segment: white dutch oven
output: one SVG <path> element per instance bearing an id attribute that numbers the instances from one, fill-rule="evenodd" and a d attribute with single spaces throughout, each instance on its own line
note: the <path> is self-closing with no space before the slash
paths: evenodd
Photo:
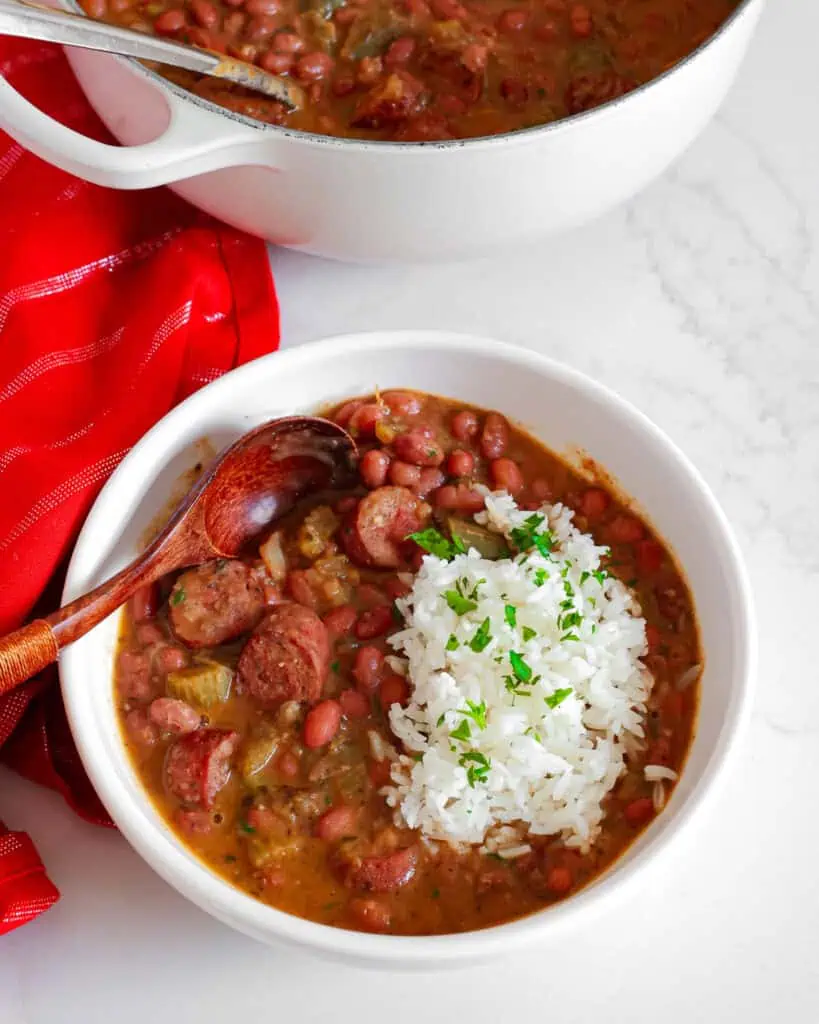
<path id="1" fill-rule="evenodd" d="M 327 138 L 264 125 L 227 112 L 174 86 L 131 59 L 68 48 L 70 62 L 92 105 L 124 148 L 100 144 L 63 127 L 31 105 L 0 78 L 0 126 L 42 158 L 89 181 L 116 188 L 135 189 L 167 184 L 195 205 L 244 230 L 294 249 L 350 261 L 429 261 L 483 254 L 585 222 L 633 195 L 666 168 L 698 134 L 718 108 L 734 78 L 760 15 L 764 0 L 746 0 L 713 37 L 686 60 L 647 85 L 599 109 L 546 126 L 490 138 L 418 145 Z M 62 0 L 76 12 L 75 0 Z"/>

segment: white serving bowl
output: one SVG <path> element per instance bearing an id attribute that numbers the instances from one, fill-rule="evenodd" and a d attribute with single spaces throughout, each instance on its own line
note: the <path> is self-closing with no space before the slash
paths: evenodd
<path id="1" fill-rule="evenodd" d="M 141 534 L 167 504 L 179 476 L 201 458 L 203 437 L 218 449 L 260 421 L 379 388 L 402 387 L 434 392 L 498 410 L 525 426 L 559 454 L 583 449 L 609 472 L 674 549 L 687 574 L 699 616 L 705 659 L 699 724 L 687 766 L 667 808 L 625 855 L 603 877 L 565 902 L 521 920 L 483 931 L 436 937 L 397 937 L 344 931 L 299 919 L 252 899 L 214 874 L 175 838 L 147 798 L 121 742 L 112 693 L 112 672 L 119 616 L 112 616 L 60 656 L 62 688 L 74 738 L 91 781 L 126 839 L 162 877 L 201 908 L 235 928 L 266 943 L 281 940 L 354 961 L 405 967 L 434 967 L 510 952 L 521 945 L 549 939 L 573 922 L 589 919 L 627 889 L 692 818 L 715 785 L 747 714 L 755 660 L 754 629 L 750 591 L 736 543 L 722 511 L 695 469 L 667 437 L 621 398 L 573 370 L 531 352 L 486 339 L 440 332 L 404 331 L 338 337 L 262 358 L 213 382 L 172 411 L 137 444 L 110 479 L 91 510 L 71 560 L 64 597 L 71 600 L 120 569 L 138 553 Z"/>
<path id="2" fill-rule="evenodd" d="M 69 47 L 68 58 L 92 106 L 122 146 L 109 146 L 81 135 L 38 110 L 0 76 L 0 127 L 40 157 L 87 180 L 109 187 L 131 189 L 167 184 L 193 204 L 235 226 L 277 244 L 342 260 L 373 262 L 428 262 L 485 255 L 584 223 L 634 195 L 678 157 L 706 125 L 724 98 L 744 57 L 765 0 L 740 0 L 736 10 L 710 39 L 656 79 L 599 108 L 551 124 L 492 137 L 422 144 L 325 137 L 264 124 L 234 115 L 174 85 L 132 59 Z M 49 0 L 76 13 L 78 0 Z"/>

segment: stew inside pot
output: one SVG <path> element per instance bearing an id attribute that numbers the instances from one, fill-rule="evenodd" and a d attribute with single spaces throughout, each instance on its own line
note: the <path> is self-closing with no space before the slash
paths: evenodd
<path id="1" fill-rule="evenodd" d="M 543 124 L 601 105 L 658 76 L 704 42 L 739 4 L 737 0 L 372 0 L 80 0 L 89 15 L 238 57 L 276 74 L 293 77 L 306 87 L 309 100 L 305 110 L 289 113 L 277 103 L 216 80 L 173 69 L 166 76 L 199 95 L 247 116 L 325 135 L 408 141 L 425 141 L 486 136 Z"/>
<path id="2" fill-rule="evenodd" d="M 132 598 L 124 618 L 114 683 L 116 704 L 135 769 L 169 827 L 215 871 L 259 900 L 311 920 L 346 928 L 406 934 L 449 933 L 484 927 L 526 915 L 574 893 L 603 872 L 662 810 L 682 769 L 694 730 L 702 658 L 691 595 L 667 545 L 605 486 L 589 484 L 546 448 L 497 414 L 425 394 L 395 391 L 343 403 L 331 414 L 357 437 L 362 453 L 358 485 L 303 501 L 256 550 L 239 559 L 212 561 L 168 578 Z"/>

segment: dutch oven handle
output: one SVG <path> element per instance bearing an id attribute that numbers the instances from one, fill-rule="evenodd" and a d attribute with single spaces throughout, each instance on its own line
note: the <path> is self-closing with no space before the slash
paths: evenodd
<path id="1" fill-rule="evenodd" d="M 171 116 L 163 135 L 148 143 L 131 146 L 110 145 L 89 138 L 61 124 L 34 106 L 0 76 L 0 127 L 34 154 L 59 168 L 95 184 L 122 189 L 144 189 L 167 184 L 226 167 L 259 163 L 259 144 L 264 131 L 223 117 L 223 130 L 214 134 L 214 114 L 206 112 L 170 93 L 165 93 Z"/>

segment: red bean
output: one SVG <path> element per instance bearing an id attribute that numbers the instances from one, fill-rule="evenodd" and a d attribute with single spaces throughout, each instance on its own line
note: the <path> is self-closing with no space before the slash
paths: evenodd
<path id="1" fill-rule="evenodd" d="M 352 671 L 352 675 L 356 682 L 358 689 L 365 693 L 373 691 L 378 684 L 378 678 L 384 659 L 383 653 L 377 648 L 372 646 L 364 646 L 357 651 Z"/>
<path id="2" fill-rule="evenodd" d="M 293 54 L 268 51 L 261 58 L 260 63 L 261 67 L 272 74 L 281 75 L 285 74 L 291 70 L 294 62 Z"/>
<path id="3" fill-rule="evenodd" d="M 664 554 L 663 549 L 658 543 L 652 540 L 643 540 L 638 542 L 637 549 L 637 562 L 639 570 L 643 573 L 649 574 L 657 572 L 660 568 L 662 564 Z"/>
<path id="4" fill-rule="evenodd" d="M 545 42 L 552 42 L 558 37 L 559 33 L 557 25 L 552 21 L 547 21 L 535 27 L 534 35 L 537 40 Z"/>
<path id="5" fill-rule="evenodd" d="M 489 412 L 485 419 L 481 435 L 481 451 L 486 459 L 496 459 L 503 455 L 507 445 L 509 432 L 506 420 L 499 413 Z"/>
<path id="6" fill-rule="evenodd" d="M 225 19 L 223 25 L 224 32 L 230 36 L 238 36 L 244 29 L 247 20 L 245 15 L 240 11 L 232 11 Z"/>
<path id="7" fill-rule="evenodd" d="M 281 0 L 247 0 L 244 4 L 244 9 L 251 15 L 259 16 L 270 15 L 274 15 L 280 12 L 282 5 Z"/>
<path id="8" fill-rule="evenodd" d="M 304 744 L 311 749 L 315 749 L 327 745 L 335 736 L 339 728 L 342 714 L 340 705 L 336 700 L 327 699 L 314 706 L 307 714 L 304 725 Z"/>
<path id="9" fill-rule="evenodd" d="M 388 711 L 391 706 L 396 703 L 403 706 L 409 701 L 409 688 L 405 679 L 401 676 L 397 674 L 389 674 L 382 682 L 379 688 L 379 700 L 384 711 Z"/>
<path id="10" fill-rule="evenodd" d="M 188 42 L 192 45 L 204 49 L 209 49 L 213 50 L 217 49 L 217 42 L 212 33 L 198 26 L 194 26 L 188 30 L 187 37 Z"/>
<path id="11" fill-rule="evenodd" d="M 344 515 L 353 510 L 358 505 L 358 499 L 353 496 L 347 496 L 340 499 L 335 506 L 335 511 L 341 515 Z"/>
<path id="12" fill-rule="evenodd" d="M 421 471 L 419 467 L 397 459 L 392 461 L 389 467 L 389 480 L 394 485 L 408 488 L 414 490 L 419 486 Z"/>
<path id="13" fill-rule="evenodd" d="M 179 647 L 173 646 L 167 646 L 158 652 L 156 659 L 156 663 L 159 670 L 166 673 L 180 670 L 186 666 L 188 662 L 188 656 L 186 651 Z"/>
<path id="14" fill-rule="evenodd" d="M 470 476 L 474 468 L 474 457 L 471 453 L 461 449 L 457 449 L 449 454 L 447 461 L 447 471 L 451 476 L 458 477 Z"/>
<path id="15" fill-rule="evenodd" d="M 331 72 L 334 65 L 333 57 L 322 51 L 314 51 L 305 54 L 299 58 L 294 67 L 294 75 L 304 82 L 314 82 L 323 79 Z M 374 432 L 375 420 L 384 414 L 377 405 L 380 415 L 372 420 L 372 427 Z M 356 414 L 360 425 L 361 423 L 362 411 Z M 363 433 L 361 425 L 358 426 L 359 432 Z"/>
<path id="16" fill-rule="evenodd" d="M 107 11 L 108 6 L 106 0 L 89 0 L 84 6 L 86 13 L 91 17 L 97 19 L 103 19 Z"/>
<path id="17" fill-rule="evenodd" d="M 394 600 L 398 598 L 405 597 L 411 591 L 411 586 L 396 577 L 394 577 L 384 582 L 384 588 L 390 599 Z"/>
<path id="18" fill-rule="evenodd" d="M 543 478 L 537 478 L 530 483 L 530 491 L 534 500 L 540 503 L 547 501 L 551 498 L 552 491 L 549 482 Z"/>
<path id="19" fill-rule="evenodd" d="M 331 642 L 336 639 L 349 633 L 352 629 L 356 621 L 357 613 L 352 605 L 347 604 L 334 608 L 324 616 L 323 621 L 326 628 Z"/>
<path id="20" fill-rule="evenodd" d="M 375 489 L 385 484 L 390 463 L 390 457 L 384 450 L 372 449 L 364 454 L 360 461 L 359 470 L 362 480 L 368 488 Z"/>
<path id="21" fill-rule="evenodd" d="M 357 638 L 363 640 L 372 639 L 387 632 L 393 623 L 392 608 L 388 605 L 381 605 L 363 612 L 356 623 L 354 631 Z"/>
<path id="22" fill-rule="evenodd" d="M 431 500 L 436 507 L 454 511 L 474 513 L 484 508 L 484 499 L 480 493 L 462 484 L 453 485 L 449 484 L 441 487 L 431 495 Z"/>
<path id="23" fill-rule="evenodd" d="M 376 403 L 367 403 L 357 408 L 350 417 L 346 427 L 354 437 L 369 437 L 374 436 L 376 424 L 385 416 L 385 410 Z M 314 54 L 308 54 L 298 59 L 299 63 L 314 56 Z M 298 73 L 298 66 L 296 72 Z"/>
<path id="24" fill-rule="evenodd" d="M 263 15 L 255 17 L 251 20 L 246 31 L 248 38 L 255 41 L 264 40 L 271 36 L 277 29 L 277 22 L 274 16 Z"/>
<path id="25" fill-rule="evenodd" d="M 624 810 L 624 816 L 629 825 L 636 827 L 644 824 L 653 818 L 655 812 L 652 798 L 645 797 L 639 798 L 629 803 Z"/>
<path id="26" fill-rule="evenodd" d="M 212 29 L 218 24 L 220 19 L 218 9 L 215 4 L 208 0 L 191 0 L 190 5 L 190 9 L 197 24 L 206 29 Z"/>
<path id="27" fill-rule="evenodd" d="M 523 477 L 520 469 L 516 462 L 507 458 L 499 458 L 492 461 L 490 465 L 490 471 L 494 489 L 507 490 L 510 495 L 515 496 L 522 490 L 524 483 Z"/>
<path id="28" fill-rule="evenodd" d="M 335 842 L 345 837 L 355 835 L 357 820 L 357 813 L 355 808 L 347 805 L 339 805 L 328 810 L 321 816 L 316 824 L 316 836 L 324 842 Z"/>
<path id="29" fill-rule="evenodd" d="M 272 43 L 275 49 L 281 53 L 300 53 L 304 48 L 304 42 L 295 32 L 278 32 L 274 37 Z M 350 417 L 355 410 L 364 403 L 356 399 L 356 401 L 347 403 L 340 412 L 349 409 L 349 413 L 344 422 L 348 422 Z M 343 425 L 338 414 L 335 421 Z"/>
<path id="30" fill-rule="evenodd" d="M 130 597 L 129 608 L 132 621 L 136 623 L 143 622 L 154 618 L 158 609 L 159 599 L 158 588 L 154 583 L 140 588 Z"/>
<path id="31" fill-rule="evenodd" d="M 351 899 L 349 906 L 349 911 L 353 919 L 360 928 L 377 933 L 388 931 L 391 923 L 391 913 L 389 907 L 378 899 Z"/>
<path id="32" fill-rule="evenodd" d="M 183 735 L 197 730 L 201 724 L 199 712 L 184 701 L 173 698 L 161 697 L 152 702 L 149 709 L 149 716 L 152 722 L 162 731 L 176 735 Z"/>
<path id="33" fill-rule="evenodd" d="M 372 784 L 376 789 L 380 789 L 391 782 L 391 762 L 386 758 L 379 761 L 370 761 L 368 768 L 368 776 Z"/>
<path id="34" fill-rule="evenodd" d="M 441 465 L 444 460 L 444 452 L 440 445 L 423 428 L 416 428 L 395 438 L 393 446 L 398 457 L 404 461 L 422 467 L 436 467 Z"/>
<path id="35" fill-rule="evenodd" d="M 339 702 L 343 715 L 349 719 L 361 719 L 367 717 L 370 712 L 370 705 L 368 700 L 365 695 L 357 690 L 351 689 L 343 690 L 339 697 Z"/>
<path id="36" fill-rule="evenodd" d="M 581 3 L 574 3 L 570 11 L 570 24 L 573 35 L 579 38 L 585 38 L 591 35 L 593 26 L 591 12 L 585 4 Z"/>
<path id="37" fill-rule="evenodd" d="M 364 405 L 364 401 L 360 399 L 356 399 L 343 403 L 338 409 L 333 417 L 334 421 L 340 426 L 347 427 L 354 413 Z M 277 49 L 288 52 L 288 47 L 279 42 L 281 34 L 275 38 L 274 43 Z M 290 32 L 285 35 L 295 35 Z M 295 50 L 291 52 L 299 52 Z"/>
<path id="38" fill-rule="evenodd" d="M 359 603 L 366 609 L 370 609 L 376 607 L 390 604 L 389 600 L 383 591 L 375 585 L 370 583 L 361 583 L 356 592 Z"/>
<path id="39" fill-rule="evenodd" d="M 554 866 L 549 869 L 546 876 L 546 886 L 550 893 L 557 895 L 565 895 L 572 887 L 574 882 L 572 874 L 568 868 L 559 866 Z"/>
<path id="40" fill-rule="evenodd" d="M 278 758 L 276 762 L 276 767 L 278 771 L 283 777 L 291 779 L 295 778 L 299 775 L 300 763 L 298 758 L 292 751 L 284 751 Z"/>
<path id="41" fill-rule="evenodd" d="M 507 77 L 500 82 L 500 93 L 510 106 L 517 107 L 523 106 L 527 101 L 529 95 L 527 86 L 524 82 L 517 78 Z"/>
<path id="42" fill-rule="evenodd" d="M 173 35 L 181 31 L 187 25 L 187 21 L 184 11 L 177 9 L 172 9 L 163 12 L 154 20 L 154 29 L 157 34 L 162 35 Z"/>
<path id="43" fill-rule="evenodd" d="M 373 85 L 380 77 L 383 70 L 383 63 L 380 57 L 369 56 L 362 58 L 359 62 L 358 69 L 356 75 L 357 82 L 362 85 Z"/>
<path id="44" fill-rule="evenodd" d="M 618 516 L 609 524 L 609 536 L 614 543 L 632 544 L 642 539 L 644 535 L 644 530 L 641 523 L 632 517 L 626 516 Z"/>
<path id="45" fill-rule="evenodd" d="M 393 68 L 405 64 L 411 59 L 416 47 L 416 40 L 411 36 L 404 36 L 395 40 L 388 48 L 384 58 L 384 63 L 387 68 Z M 415 399 L 418 407 L 416 411 L 420 411 L 420 403 Z"/>
<path id="46" fill-rule="evenodd" d="M 460 20 L 467 17 L 467 10 L 456 0 L 431 0 L 430 5 L 433 12 L 439 20 Z"/>
<path id="47" fill-rule="evenodd" d="M 462 65 L 474 74 L 479 74 L 485 69 L 489 53 L 489 47 L 484 44 L 473 42 L 467 45 L 462 52 L 460 58 Z"/>
<path id="48" fill-rule="evenodd" d="M 525 27 L 529 16 L 525 10 L 517 9 L 507 9 L 501 13 L 498 19 L 498 30 L 504 33 L 511 34 L 519 32 Z"/>
<path id="49" fill-rule="evenodd" d="M 356 87 L 356 83 L 354 77 L 349 74 L 341 74 L 333 81 L 332 88 L 333 95 L 340 97 L 348 95 L 354 91 Z"/>
<path id="50" fill-rule="evenodd" d="M 454 415 L 451 424 L 451 432 L 459 441 L 471 441 L 476 438 L 479 432 L 479 421 L 477 415 L 470 410 L 462 410 Z"/>
<path id="51" fill-rule="evenodd" d="M 645 628 L 646 643 L 650 653 L 656 653 L 660 648 L 662 641 L 662 636 L 660 630 L 655 626 L 651 624 L 647 624 Z"/>
<path id="52" fill-rule="evenodd" d="M 159 731 L 157 727 L 149 718 L 147 713 L 142 709 L 134 709 L 125 716 L 125 725 L 130 736 L 141 746 L 153 746 L 159 738 Z"/>
<path id="53" fill-rule="evenodd" d="M 318 602 L 316 596 L 311 586 L 305 570 L 292 570 L 287 577 L 287 589 L 290 596 L 298 603 L 303 605 L 314 610 Z"/>
<path id="54" fill-rule="evenodd" d="M 146 622 L 137 626 L 135 633 L 136 638 L 139 644 L 144 647 L 151 646 L 164 642 L 165 636 L 161 628 L 155 622 Z"/>
<path id="55" fill-rule="evenodd" d="M 582 496 L 580 503 L 580 510 L 585 517 L 591 520 L 596 519 L 603 515 L 610 503 L 609 494 L 600 488 L 593 487 L 586 490 Z"/>
<path id="56" fill-rule="evenodd" d="M 430 493 L 443 485 L 446 478 L 443 472 L 439 469 L 432 467 L 421 468 L 418 485 L 414 488 L 416 494 L 424 498 Z"/>
<path id="57" fill-rule="evenodd" d="M 120 695 L 127 700 L 147 700 L 152 694 L 152 688 L 150 676 L 150 659 L 145 653 L 125 650 L 119 654 L 117 661 L 118 679 L 118 687 Z"/>

